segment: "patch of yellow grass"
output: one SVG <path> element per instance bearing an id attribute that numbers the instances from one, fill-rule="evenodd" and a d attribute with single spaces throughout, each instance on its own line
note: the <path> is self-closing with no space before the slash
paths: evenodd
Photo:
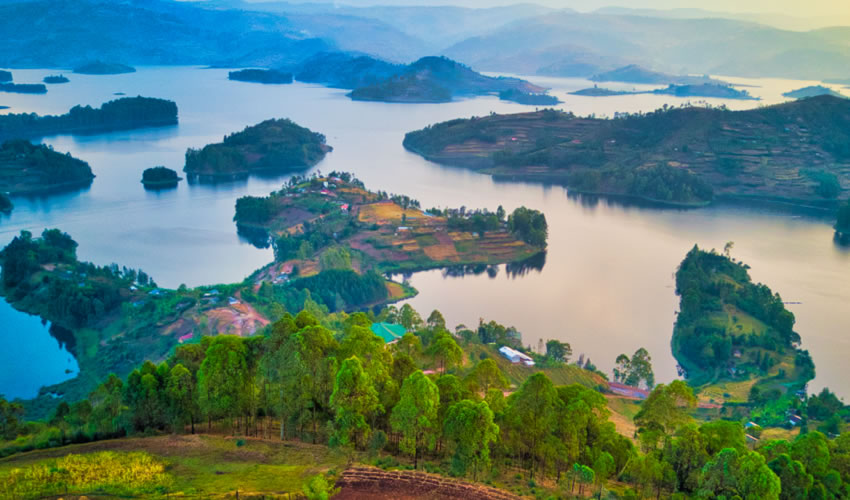
<path id="1" fill-rule="evenodd" d="M 426 218 L 420 210 L 410 208 L 405 210 L 396 203 L 385 201 L 360 206 L 359 220 L 363 222 L 374 223 L 384 223 L 389 222 L 396 223 L 400 223 L 403 215 L 410 219 L 418 220 Z"/>
<path id="2" fill-rule="evenodd" d="M 457 260 L 458 256 L 457 252 L 453 244 L 446 244 L 442 245 L 431 245 L 423 248 L 424 253 L 431 259 L 436 260 Z"/>
<path id="3" fill-rule="evenodd" d="M 404 297 L 404 291 L 403 287 L 399 284 L 391 281 L 387 281 L 386 286 L 388 293 L 388 297 L 391 299 L 398 299 Z"/>

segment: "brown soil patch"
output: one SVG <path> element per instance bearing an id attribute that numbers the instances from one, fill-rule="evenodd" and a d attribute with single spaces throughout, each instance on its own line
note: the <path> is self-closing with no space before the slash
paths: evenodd
<path id="1" fill-rule="evenodd" d="M 424 253 L 431 259 L 441 261 L 448 260 L 455 261 L 459 260 L 459 258 L 454 244 L 448 243 L 450 244 L 431 245 L 423 248 Z"/>
<path id="2" fill-rule="evenodd" d="M 404 500 L 443 499 L 466 500 L 479 499 L 488 500 L 513 500 L 521 498 L 506 491 L 488 487 L 483 485 L 445 478 L 437 475 L 414 471 L 386 471 L 371 467 L 358 466 L 347 469 L 336 483 L 341 489 L 340 493 L 333 498 L 343 500 L 389 499 Z"/>
<path id="3" fill-rule="evenodd" d="M 388 298 L 392 300 L 402 298 L 404 295 L 404 289 L 400 284 L 391 282 L 386 282 L 386 286 L 388 293 Z"/>

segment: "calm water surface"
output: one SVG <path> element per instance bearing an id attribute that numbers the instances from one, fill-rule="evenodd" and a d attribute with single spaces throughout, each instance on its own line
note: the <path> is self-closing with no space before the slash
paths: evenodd
<path id="1" fill-rule="evenodd" d="M 528 345 L 549 337 L 568 341 L 603 370 L 610 370 L 617 355 L 645 346 L 652 354 L 658 381 L 670 381 L 676 374 L 669 343 L 678 302 L 672 285 L 675 268 L 692 245 L 721 248 L 726 241 L 735 241 L 734 255 L 752 266 L 753 279 L 766 282 L 786 300 L 803 303 L 787 306 L 797 315 L 797 329 L 814 358 L 818 374 L 812 390 L 826 385 L 847 396 L 845 360 L 850 356 L 850 255 L 834 246 L 829 220 L 765 209 L 723 206 L 691 211 L 651 209 L 570 197 L 562 186 L 496 182 L 486 176 L 430 163 L 402 149 L 403 133 L 446 119 L 534 109 L 488 97 L 436 105 L 416 105 L 352 102 L 344 96 L 345 91 L 304 84 L 269 86 L 227 81 L 227 71 L 192 68 L 141 68 L 138 73 L 112 76 L 69 75 L 72 83 L 51 87 L 47 95 L 0 94 L 0 104 L 12 107 L 5 112 L 63 113 L 76 104 L 100 105 L 118 93 L 175 99 L 180 109 L 180 126 L 86 137 L 53 136 L 43 141 L 90 163 L 97 177 L 87 190 L 43 198 L 15 198 L 13 215 L 0 218 L 0 246 L 24 229 L 37 233 L 56 226 L 75 237 L 81 259 L 144 269 L 162 286 L 195 285 L 238 281 L 272 259 L 271 250 L 260 250 L 238 239 L 232 219 L 235 200 L 242 195 L 264 195 L 280 186 L 286 178 L 258 179 L 212 186 L 181 183 L 175 190 L 146 192 L 139 182 L 144 169 L 158 164 L 182 171 L 186 149 L 222 140 L 222 136 L 268 118 L 285 117 L 326 135 L 334 150 L 316 169 L 352 171 L 371 188 L 412 195 L 425 206 L 514 207 L 522 205 L 545 211 L 550 228 L 549 250 L 543 270 L 510 277 L 503 268 L 495 275 L 451 277 L 440 271 L 418 273 L 409 279 L 421 293 L 409 302 L 425 315 L 437 307 L 451 324 L 475 325 L 480 318 L 517 326 Z M 0 337 L 8 347 L 0 353 L 0 393 L 21 397 L 33 396 L 39 386 L 66 379 L 67 357 L 39 320 L 17 312 L 0 301 Z M 532 78 L 566 102 L 560 107 L 582 115 L 612 116 L 617 111 L 650 111 L 665 104 L 680 105 L 688 100 L 651 95 L 592 98 L 566 95 L 591 83 L 575 79 Z M 736 79 L 763 101 L 711 101 L 737 110 L 780 101 L 782 93 L 812 83 L 798 81 Z M 39 81 L 56 70 L 13 71 L 17 82 Z"/>

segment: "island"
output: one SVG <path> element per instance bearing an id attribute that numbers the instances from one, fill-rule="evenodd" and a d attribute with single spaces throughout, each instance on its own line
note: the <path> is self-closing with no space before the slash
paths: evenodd
<path id="1" fill-rule="evenodd" d="M 43 82 L 47 84 L 60 84 L 67 83 L 71 80 L 61 74 L 59 75 L 51 75 L 44 77 Z"/>
<path id="2" fill-rule="evenodd" d="M 267 84 L 289 84 L 293 82 L 293 74 L 270 69 L 242 69 L 244 70 L 233 71 L 229 72 L 228 77 L 229 80 Z"/>
<path id="3" fill-rule="evenodd" d="M 405 148 L 438 163 L 469 168 L 507 180 L 559 182 L 578 193 L 624 196 L 672 205 L 702 206 L 718 198 L 779 202 L 834 210 L 850 183 L 850 100 L 821 96 L 743 111 L 733 111 L 723 108 L 688 106 L 662 109 L 651 113 L 619 114 L 614 119 L 584 118 L 556 110 L 451 120 L 406 134 L 404 141 Z"/>
<path id="4" fill-rule="evenodd" d="M 797 99 L 801 99 L 825 95 L 829 95 L 835 97 L 846 98 L 846 96 L 827 87 L 820 85 L 815 86 L 810 86 L 783 93 L 782 96 Z"/>
<path id="5" fill-rule="evenodd" d="M 351 89 L 375 85 L 405 70 L 405 65 L 396 64 L 364 55 L 357 55 L 340 52 L 321 52 L 307 59 L 297 67 L 295 77 L 299 82 L 317 83 L 336 88 Z"/>
<path id="6" fill-rule="evenodd" d="M 57 134 L 92 134 L 123 130 L 176 125 L 178 118 L 177 106 L 173 101 L 138 96 L 138 97 L 117 99 L 103 104 L 99 109 L 88 106 L 75 106 L 67 114 L 41 116 L 31 113 L 0 115 L 0 140 L 12 138 L 34 138 Z"/>
<path id="7" fill-rule="evenodd" d="M 557 97 L 543 93 L 531 93 L 522 91 L 518 89 L 510 89 L 499 92 L 499 99 L 501 100 L 512 101 L 521 104 L 529 105 L 546 106 L 556 105 L 561 102 Z"/>
<path id="8" fill-rule="evenodd" d="M 3 192 L 0 192 L 0 213 L 9 214 L 12 210 L 14 206 L 11 200 L 7 194 Z"/>
<path id="9" fill-rule="evenodd" d="M 835 230 L 835 240 L 839 243 L 844 246 L 850 245 L 850 200 L 847 200 L 839 209 L 836 219 Z"/>
<path id="10" fill-rule="evenodd" d="M 141 181 L 145 188 L 159 188 L 176 186 L 182 178 L 178 176 L 177 172 L 164 166 L 157 166 L 155 167 L 144 169 L 142 180 Z"/>
<path id="11" fill-rule="evenodd" d="M 0 92 L 32 94 L 43 94 L 47 93 L 47 87 L 43 84 L 30 84 L 8 83 L 0 83 Z"/>
<path id="12" fill-rule="evenodd" d="M 569 93 L 573 95 L 591 97 L 602 97 L 626 95 L 632 95 L 639 92 L 627 91 L 618 91 L 605 88 L 601 88 L 594 84 L 594 87 L 577 90 Z"/>
<path id="13" fill-rule="evenodd" d="M 208 145 L 201 149 L 189 149 L 186 154 L 186 162 L 183 170 L 193 179 L 217 181 L 243 178 L 252 173 L 284 173 L 306 169 L 321 161 L 332 148 L 327 145 L 323 135 L 302 127 L 287 119 L 270 119 L 225 137 L 223 142 Z"/>
<path id="14" fill-rule="evenodd" d="M 0 192 L 18 195 L 41 193 L 84 187 L 90 185 L 94 177 L 90 167 L 86 162 L 72 157 L 68 154 L 62 154 L 45 145 L 35 145 L 25 140 L 9 140 L 0 145 Z"/>
<path id="15" fill-rule="evenodd" d="M 590 77 L 590 80 L 596 82 L 615 82 L 656 85 L 660 84 L 665 85 L 673 84 L 678 85 L 697 85 L 710 84 L 728 86 L 726 82 L 712 78 L 706 75 L 700 76 L 681 76 L 671 75 L 647 69 L 638 65 L 632 64 L 609 71 L 596 74 Z"/>
<path id="16" fill-rule="evenodd" d="M 137 71 L 133 67 L 117 63 L 110 63 L 99 61 L 94 61 L 78 66 L 73 69 L 73 72 L 78 74 L 95 75 L 111 75 L 131 73 Z"/>
<path id="17" fill-rule="evenodd" d="M 543 94 L 546 89 L 517 78 L 505 77 L 492 77 L 483 75 L 474 71 L 468 67 L 445 57 L 424 57 L 406 67 L 402 72 L 372 85 L 355 88 L 348 96 L 354 100 L 405 103 L 437 103 L 450 102 L 454 97 L 494 94 L 513 89 L 521 94 Z"/>
<path id="18" fill-rule="evenodd" d="M 785 308 L 781 297 L 765 285 L 752 283 L 746 265 L 730 258 L 731 242 L 721 254 L 714 251 L 707 252 L 695 246 L 682 262 L 676 274 L 676 292 L 680 297 L 680 308 L 674 329 L 672 341 L 673 353 L 687 381 L 712 399 L 754 404 L 759 409 L 749 417 L 757 419 L 762 426 L 778 426 L 787 422 L 789 409 L 795 408 L 801 396 L 805 396 L 807 384 L 816 376 L 814 364 L 808 352 L 800 348 L 801 338 L 794 330 L 795 316 Z"/>
<path id="19" fill-rule="evenodd" d="M 4 83 L 13 81 L 13 76 L 11 72 L 9 71 L 4 70 L 0 70 L 0 83 Z"/>
<path id="20" fill-rule="evenodd" d="M 652 91 L 652 93 L 659 95 L 670 95 L 678 97 L 698 97 L 727 99 L 758 100 L 758 98 L 751 95 L 748 91 L 735 89 L 731 86 L 723 84 L 704 83 L 702 84 L 689 84 L 681 85 L 671 84 L 665 88 Z"/>

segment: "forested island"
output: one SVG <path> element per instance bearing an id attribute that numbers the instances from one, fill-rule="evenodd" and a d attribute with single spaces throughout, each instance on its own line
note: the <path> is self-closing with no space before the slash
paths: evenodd
<path id="1" fill-rule="evenodd" d="M 59 74 L 61 75 L 51 75 L 44 77 L 43 82 L 47 84 L 60 84 L 67 83 L 70 81 L 66 76 Z"/>
<path id="2" fill-rule="evenodd" d="M 829 95 L 835 97 L 846 98 L 846 96 L 827 87 L 820 85 L 815 86 L 810 86 L 783 93 L 783 96 L 796 99 L 800 99 L 814 97 L 824 95 Z"/>
<path id="3" fill-rule="evenodd" d="M 499 99 L 503 100 L 516 102 L 520 104 L 542 106 L 548 106 L 555 105 L 561 102 L 557 97 L 543 93 L 533 93 L 527 92 L 517 89 L 510 89 L 499 92 Z"/>
<path id="4" fill-rule="evenodd" d="M 332 148 L 326 144 L 325 137 L 321 134 L 300 126 L 287 119 L 270 119 L 225 137 L 223 142 L 208 145 L 201 149 L 189 149 L 186 153 L 186 163 L 183 170 L 189 175 L 204 180 L 228 180 L 245 177 L 252 173 L 271 172 L 283 173 L 306 169 L 322 160 Z"/>
<path id="5" fill-rule="evenodd" d="M 796 406 L 815 374 L 815 366 L 808 352 L 800 349 L 801 338 L 794 330 L 795 316 L 784 307 L 782 298 L 765 285 L 752 283 L 748 272 L 749 266 L 731 259 L 729 253 L 733 245 L 729 243 L 724 254 L 704 251 L 695 246 L 688 254 L 676 273 L 676 291 L 681 300 L 672 342 L 673 352 L 690 384 L 698 388 L 710 385 L 715 393 L 721 392 L 729 395 L 726 400 L 749 402 L 759 409 L 750 415 L 757 418 L 762 425 L 778 426 L 788 421 L 788 411 Z"/>
<path id="6" fill-rule="evenodd" d="M 672 75 L 651 70 L 633 64 L 591 76 L 590 80 L 596 82 L 616 82 L 640 84 L 660 85 L 702 85 L 707 84 L 729 86 L 726 82 L 712 78 L 708 76 L 682 76 Z"/>
<path id="7" fill-rule="evenodd" d="M 45 145 L 34 145 L 25 140 L 9 140 L 0 145 L 0 192 L 15 194 L 31 194 L 83 187 L 91 184 L 94 176 L 88 164 L 67 154 L 62 154 Z"/>
<path id="8" fill-rule="evenodd" d="M 404 147 L 435 162 L 472 168 L 501 178 L 561 182 L 578 192 L 630 196 L 669 204 L 702 205 L 719 198 L 757 199 L 820 207 L 836 207 L 838 199 L 846 198 L 846 188 L 850 183 L 850 101 L 829 96 L 818 97 L 745 111 L 689 106 L 661 109 L 651 113 L 619 114 L 613 119 L 584 118 L 554 110 L 453 120 L 406 134 Z"/>
<path id="9" fill-rule="evenodd" d="M 542 94 L 547 90 L 517 78 L 484 76 L 463 65 L 445 57 L 425 57 L 405 67 L 401 72 L 375 84 L 355 88 L 349 95 L 353 100 L 414 103 L 431 103 L 450 102 L 454 97 L 490 94 L 498 94 L 504 91 L 517 91 L 519 94 L 505 94 L 509 97 L 514 96 L 521 97 L 527 94 Z"/>
<path id="10" fill-rule="evenodd" d="M 95 75 L 111 75 L 131 73 L 136 72 L 135 68 L 123 64 L 98 61 L 95 61 L 78 66 L 73 69 L 73 72 L 78 74 Z"/>
<path id="11" fill-rule="evenodd" d="M 707 84 L 681 85 L 671 84 L 666 87 L 661 89 L 641 91 L 617 91 L 604 88 L 600 88 L 597 86 L 572 92 L 569 94 L 576 95 L 594 97 L 603 97 L 625 95 L 656 94 L 657 95 L 670 95 L 678 97 L 697 97 L 731 99 L 755 100 L 757 99 L 744 90 L 739 90 L 727 85 L 705 83 Z"/>
<path id="12" fill-rule="evenodd" d="M 151 168 L 145 169 L 143 173 L 142 182 L 146 188 L 152 188 L 176 186 L 182 178 L 178 176 L 177 172 L 164 166 L 157 166 Z"/>
<path id="13" fill-rule="evenodd" d="M 15 138 L 34 138 L 57 134 L 94 134 L 122 130 L 173 125 L 177 124 L 178 116 L 177 104 L 172 101 L 138 96 L 118 99 L 104 103 L 99 109 L 88 106 L 75 106 L 67 114 L 42 116 L 32 113 L 12 114 L 0 115 L 0 140 Z"/>
<path id="14" fill-rule="evenodd" d="M 289 84 L 293 82 L 293 74 L 270 69 L 243 69 L 229 72 L 228 77 L 229 80 L 267 84 Z"/>
<path id="15" fill-rule="evenodd" d="M 605 88 L 601 88 L 596 85 L 593 86 L 595 87 L 582 89 L 570 92 L 571 95 L 585 96 L 590 97 L 603 97 L 635 94 L 637 92 L 627 91 L 618 91 Z"/>
<path id="16" fill-rule="evenodd" d="M 32 84 L 10 83 L 0 83 L 0 92 L 32 94 L 43 94 L 47 93 L 47 87 L 43 84 Z"/>

